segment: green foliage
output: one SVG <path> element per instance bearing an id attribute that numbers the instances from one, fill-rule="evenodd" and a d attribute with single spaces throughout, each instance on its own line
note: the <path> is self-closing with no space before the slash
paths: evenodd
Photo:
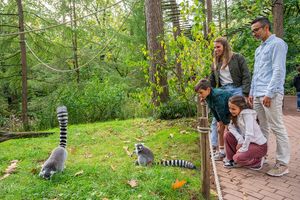
<path id="1" fill-rule="evenodd" d="M 172 99 L 166 103 L 161 104 L 159 108 L 158 118 L 163 119 L 174 119 L 186 117 L 194 117 L 196 114 L 197 110 L 196 105 L 194 102 L 190 102 L 174 98 Z"/>
<path id="2" fill-rule="evenodd" d="M 123 119 L 142 116 L 145 111 L 134 96 L 129 97 L 127 85 L 107 79 L 102 82 L 97 78 L 91 80 L 81 84 L 73 83 L 63 86 L 56 90 L 50 95 L 42 98 L 38 101 L 32 102 L 30 110 L 38 114 L 34 117 L 37 119 L 37 128 L 41 129 L 42 128 L 52 127 L 56 122 L 55 110 L 57 106 L 62 105 L 67 106 L 69 114 L 69 121 L 73 124 L 89 122 L 102 121 L 116 119 Z"/>
<path id="3" fill-rule="evenodd" d="M 150 121 L 142 119 L 118 121 L 80 125 L 72 125 L 68 127 L 68 156 L 64 172 L 55 174 L 50 181 L 41 179 L 38 175 L 42 164 L 52 150 L 58 144 L 59 136 L 59 128 L 52 129 L 56 134 L 46 137 L 11 140 L 1 143 L 0 164 L 0 171 L 4 172 L 9 165 L 11 160 L 18 160 L 16 171 L 6 178 L 0 181 L 1 199 L 78 199 L 140 199 L 163 199 L 168 200 L 179 199 L 203 199 L 199 191 L 201 187 L 199 171 L 170 167 L 155 166 L 151 167 L 141 167 L 134 164 L 136 157 L 129 157 L 123 147 L 128 147 L 130 153 L 138 139 L 146 143 L 154 152 L 156 161 L 163 159 L 183 159 L 192 161 L 199 168 L 200 162 L 198 142 L 199 138 L 198 133 L 191 128 L 193 121 L 189 120 L 159 121 Z M 181 189 L 174 190 L 170 187 L 176 179 L 188 181 Z M 132 179 L 139 181 L 137 187 L 131 188 L 126 182 Z M 173 137 L 169 138 L 171 133 Z"/>
<path id="4" fill-rule="evenodd" d="M 228 32 L 230 33 L 229 38 L 233 48 L 233 50 L 240 53 L 246 57 L 247 63 L 250 70 L 253 71 L 255 49 L 260 45 L 260 41 L 255 40 L 252 36 L 250 29 L 250 22 L 254 19 L 259 16 L 266 16 L 272 21 L 273 16 L 271 10 L 271 1 L 256 1 L 249 0 L 245 1 L 234 1 L 230 8 L 229 8 L 232 14 L 230 16 L 230 24 Z M 300 19 L 299 13 L 299 9 L 297 10 L 298 2 L 293 0 L 284 1 L 284 38 L 283 38 L 288 45 L 288 49 L 286 67 L 287 76 L 286 74 L 285 94 L 289 94 L 291 95 L 295 94 L 294 89 L 291 84 L 292 79 L 295 73 L 296 66 L 300 63 L 300 36 L 297 31 L 299 30 L 300 26 L 298 22 Z"/>
<path id="5" fill-rule="evenodd" d="M 167 77 L 168 85 L 163 87 L 168 87 L 170 95 L 169 101 L 155 108 L 154 109 L 157 117 L 164 119 L 171 119 L 186 116 L 193 116 L 195 113 L 195 106 L 193 102 L 195 93 L 193 88 L 197 81 L 208 76 L 210 72 L 212 60 L 213 42 L 214 38 L 216 37 L 214 24 L 210 26 L 211 32 L 208 36 L 208 38 L 204 38 L 202 23 L 206 19 L 202 12 L 201 5 L 198 1 L 193 2 L 187 1 L 182 1 L 180 4 L 181 15 L 179 16 L 183 19 L 193 19 L 193 26 L 191 30 L 191 35 L 187 35 L 183 32 L 179 35 L 175 37 L 173 34 L 176 28 L 170 28 L 166 27 L 164 38 L 162 38 L 160 44 L 164 47 L 166 66 L 163 66 L 163 70 Z M 162 87 L 149 82 L 149 88 L 155 88 L 158 92 L 162 91 Z M 159 80 L 159 74 L 156 74 L 156 79 Z M 146 53 L 148 61 L 150 59 L 147 53 Z M 149 90 L 149 97 L 151 94 L 152 90 Z M 149 81 L 149 77 L 147 76 L 147 81 Z"/>

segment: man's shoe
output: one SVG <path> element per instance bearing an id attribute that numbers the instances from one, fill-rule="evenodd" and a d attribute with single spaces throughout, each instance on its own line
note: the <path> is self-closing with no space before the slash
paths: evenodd
<path id="1" fill-rule="evenodd" d="M 271 176 L 279 177 L 284 175 L 285 174 L 289 173 L 289 170 L 287 166 L 285 165 L 279 164 L 281 163 L 276 163 L 273 168 L 268 171 L 267 174 Z"/>

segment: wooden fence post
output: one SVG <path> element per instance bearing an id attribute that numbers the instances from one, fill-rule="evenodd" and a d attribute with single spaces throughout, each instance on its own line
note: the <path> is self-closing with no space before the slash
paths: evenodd
<path id="1" fill-rule="evenodd" d="M 202 187 L 201 191 L 204 198 L 208 200 L 209 198 L 210 200 L 210 151 L 209 136 L 208 115 L 208 110 L 206 102 L 200 102 L 198 97 L 198 105 L 197 103 L 198 110 L 197 108 L 198 114 L 198 125 L 199 123 L 198 130 L 199 134 L 200 132 L 200 136 L 201 148 L 200 146 L 201 152 L 201 177 Z"/>

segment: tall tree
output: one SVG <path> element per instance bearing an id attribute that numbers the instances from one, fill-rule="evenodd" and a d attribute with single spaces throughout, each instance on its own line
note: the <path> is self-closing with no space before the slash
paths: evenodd
<path id="1" fill-rule="evenodd" d="M 164 68 L 166 65 L 165 57 L 165 53 L 162 40 L 163 40 L 164 31 L 163 30 L 163 20 L 162 15 L 161 0 L 145 0 L 145 10 L 147 33 L 147 43 L 149 52 L 150 60 L 150 68 L 149 70 L 150 82 L 152 85 L 152 101 L 156 107 L 160 104 L 167 101 L 169 97 L 168 85 L 167 80 L 166 72 Z"/>
<path id="2" fill-rule="evenodd" d="M 27 106 L 27 70 L 26 51 L 25 41 L 24 24 L 24 18 L 23 13 L 22 0 L 17 0 L 19 17 L 19 21 L 20 41 L 21 54 L 22 70 L 22 114 L 23 128 L 26 130 L 28 130 L 28 125 Z"/>
<path id="3" fill-rule="evenodd" d="M 227 36 L 228 24 L 228 11 L 227 0 L 225 0 L 225 33 Z"/>
<path id="4" fill-rule="evenodd" d="M 171 19 L 173 27 L 173 35 L 175 40 L 177 40 L 177 37 L 181 34 L 180 19 L 180 12 L 176 0 L 169 0 L 170 4 L 171 12 Z M 178 79 L 179 85 L 178 89 L 180 90 L 178 91 L 184 91 L 184 89 L 185 88 L 181 87 L 182 83 L 182 79 L 183 73 L 182 67 L 180 61 L 178 61 L 178 54 L 176 54 L 176 74 Z"/>
<path id="5" fill-rule="evenodd" d="M 221 34 L 222 30 L 222 23 L 221 14 L 222 0 L 219 0 L 218 5 L 218 12 L 217 10 L 218 18 L 218 23 L 219 31 Z"/>
<path id="6" fill-rule="evenodd" d="M 284 9 L 283 0 L 273 0 L 272 10 L 273 16 L 273 22 L 274 32 L 278 38 L 279 37 L 282 38 L 283 36 L 283 17 Z"/>
<path id="7" fill-rule="evenodd" d="M 71 24 L 72 30 L 72 37 L 73 55 L 73 61 L 74 69 L 76 69 L 77 79 L 77 83 L 79 83 L 80 78 L 80 74 L 78 60 L 77 43 L 77 30 L 76 11 L 76 7 L 75 0 L 72 0 L 71 19 L 73 20 Z"/>
<path id="8" fill-rule="evenodd" d="M 211 22 L 212 24 L 212 0 L 206 0 L 206 4 L 207 10 L 206 15 L 207 13 L 207 23 L 208 27 L 207 29 L 209 34 L 211 32 L 210 27 Z"/>

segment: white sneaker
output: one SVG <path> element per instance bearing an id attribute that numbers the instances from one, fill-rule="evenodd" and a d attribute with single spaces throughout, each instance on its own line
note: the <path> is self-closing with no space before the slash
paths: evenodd
<path id="1" fill-rule="evenodd" d="M 221 161 L 226 157 L 225 153 L 220 152 L 216 152 L 216 154 L 214 154 L 214 160 L 217 161 Z"/>

